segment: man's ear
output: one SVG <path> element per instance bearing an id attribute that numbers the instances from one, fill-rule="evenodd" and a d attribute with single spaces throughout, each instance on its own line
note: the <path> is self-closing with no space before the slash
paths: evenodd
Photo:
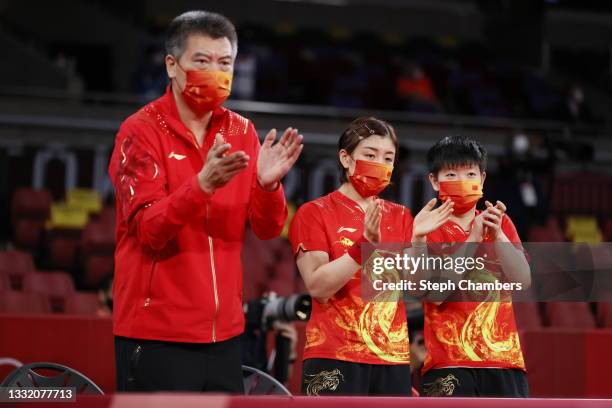
<path id="1" fill-rule="evenodd" d="M 481 174 L 481 186 L 484 186 L 484 184 L 486 177 L 486 172 L 483 171 Z"/>
<path id="2" fill-rule="evenodd" d="M 174 79 L 176 76 L 177 67 L 177 63 L 176 58 L 169 54 L 165 56 L 165 63 L 168 76 L 170 79 Z"/>
<path id="3" fill-rule="evenodd" d="M 438 192 L 439 190 L 439 182 L 437 176 L 433 173 L 429 173 L 428 176 L 428 178 L 434 191 Z"/>

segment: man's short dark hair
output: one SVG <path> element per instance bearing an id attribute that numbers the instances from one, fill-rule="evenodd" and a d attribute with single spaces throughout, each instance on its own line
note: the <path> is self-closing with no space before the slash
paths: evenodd
<path id="1" fill-rule="evenodd" d="M 234 55 L 237 51 L 237 35 L 235 27 L 225 16 L 217 13 L 199 10 L 195 10 L 186 12 L 174 18 L 167 29 L 165 46 L 167 54 L 172 55 L 178 59 L 184 51 L 185 46 L 188 36 L 194 34 L 199 34 L 206 35 L 214 39 L 222 38 L 226 38 L 230 41 Z"/>
<path id="2" fill-rule="evenodd" d="M 455 168 L 472 165 L 477 165 L 482 173 L 486 170 L 487 160 L 487 150 L 477 141 L 465 136 L 446 136 L 441 139 L 433 146 L 429 150 L 427 154 L 427 161 L 429 172 L 435 175 L 441 170 L 445 168 Z"/>

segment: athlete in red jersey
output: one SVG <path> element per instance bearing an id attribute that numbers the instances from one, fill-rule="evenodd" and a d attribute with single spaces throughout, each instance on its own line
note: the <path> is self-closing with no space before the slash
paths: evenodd
<path id="1" fill-rule="evenodd" d="M 388 185 L 397 149 L 397 139 L 393 129 L 383 121 L 371 117 L 354 120 L 341 136 L 339 143 L 339 156 L 342 184 L 338 190 L 301 206 L 293 219 L 289 234 L 300 272 L 314 301 L 310 320 L 307 327 L 302 387 L 306 395 L 410 395 L 411 391 L 407 324 L 403 302 L 364 301 L 361 296 L 360 244 L 366 240 L 373 242 L 411 242 L 413 220 L 409 209 L 375 197 Z M 426 209 L 418 215 L 426 228 L 432 231 L 447 220 L 453 210 L 450 201 L 439 209 L 431 211 L 436 200 L 432 200 Z"/>
<path id="2" fill-rule="evenodd" d="M 425 302 L 425 341 L 428 352 L 423 369 L 423 394 L 430 396 L 469 396 L 528 397 L 528 387 L 524 372 L 525 368 L 511 301 L 463 302 L 445 301 L 441 303 Z M 440 199 L 451 198 L 454 202 L 454 212 L 450 220 L 435 231 L 427 234 L 415 231 L 418 240 L 437 243 L 485 242 L 488 258 L 498 261 L 485 263 L 487 271 L 508 281 L 521 283 L 526 288 L 530 283 L 530 270 L 525 256 L 521 249 L 512 244 L 520 244 L 520 240 L 511 219 L 504 213 L 506 209 L 503 203 L 497 202 L 495 206 L 488 202 L 484 211 L 476 211 L 476 203 L 482 195 L 482 186 L 485 180 L 486 152 L 480 144 L 473 140 L 462 137 L 447 137 L 439 141 L 428 153 L 429 177 L 435 191 L 440 191 Z"/>

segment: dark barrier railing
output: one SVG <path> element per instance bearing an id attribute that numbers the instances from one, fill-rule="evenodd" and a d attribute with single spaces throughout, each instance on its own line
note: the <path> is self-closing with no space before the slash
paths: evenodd
<path id="1" fill-rule="evenodd" d="M 571 136 L 582 136 L 595 137 L 610 133 L 610 129 L 601 124 L 575 124 L 554 120 L 538 120 L 523 118 L 486 117 L 446 114 L 421 113 L 398 111 L 367 110 L 317 105 L 308 105 L 240 100 L 229 100 L 225 106 L 240 112 L 266 115 L 295 116 L 317 118 L 350 119 L 366 115 L 373 115 L 397 124 L 408 124 L 441 127 L 485 129 L 502 129 L 546 132 L 550 134 L 566 137 Z M 138 95 L 125 93 L 87 92 L 76 95 L 59 89 L 20 87 L 0 87 L 0 98 L 30 98 L 36 100 L 72 103 L 76 102 L 86 105 L 106 105 L 130 107 L 134 109 L 143 104 Z M 100 126 L 117 128 L 114 120 L 106 124 L 96 122 L 77 122 L 74 127 L 92 126 L 98 130 Z M 60 124 L 65 125 L 67 121 L 60 119 L 43 118 L 32 123 L 41 122 L 48 123 L 53 126 Z M 19 119 L 30 119 L 23 117 L 19 118 L 15 116 L 9 117 L 1 116 L 0 124 L 13 123 Z"/>

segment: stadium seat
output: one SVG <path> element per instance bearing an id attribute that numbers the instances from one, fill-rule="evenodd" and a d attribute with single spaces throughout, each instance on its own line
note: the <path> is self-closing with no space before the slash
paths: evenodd
<path id="1" fill-rule="evenodd" d="M 96 293 L 90 292 L 76 292 L 66 298 L 66 302 L 65 313 L 68 314 L 91 315 L 96 315 L 97 310 L 99 301 Z"/>
<path id="2" fill-rule="evenodd" d="M 575 242 L 598 243 L 602 241 L 602 234 L 597 224 L 596 218 L 592 216 L 571 216 L 567 218 L 566 233 L 567 238 Z"/>
<path id="3" fill-rule="evenodd" d="M 115 241 L 115 235 L 114 224 L 98 219 L 99 220 L 89 222 L 83 232 L 81 242 L 81 263 L 83 267 L 85 275 L 84 284 L 90 288 L 97 288 L 101 280 L 108 275 L 113 273 Z"/>
<path id="4" fill-rule="evenodd" d="M 76 265 L 79 246 L 81 233 L 81 230 L 54 230 L 49 232 L 49 236 L 47 244 L 48 255 L 47 262 L 48 266 L 53 269 L 68 270 L 73 270 Z"/>
<path id="5" fill-rule="evenodd" d="M 5 285 L 6 289 L 21 290 L 23 289 L 23 282 L 25 275 L 35 272 L 35 266 L 31 254 L 29 253 L 17 250 L 10 250 L 6 251 L 0 252 L 0 276 L 2 276 L 5 281 Z"/>
<path id="6" fill-rule="evenodd" d="M 113 255 L 115 247 L 115 234 L 114 225 L 105 222 L 101 221 L 93 221 L 89 222 L 83 231 L 81 239 L 81 247 L 84 257 L 95 254 L 96 255 Z"/>
<path id="7" fill-rule="evenodd" d="M 43 237 L 45 224 L 46 221 L 37 219 L 24 218 L 15 220 L 13 225 L 14 229 L 14 242 L 17 247 L 26 249 L 35 250 L 39 248 Z"/>
<path id="8" fill-rule="evenodd" d="M 64 272 L 40 272 L 27 275 L 24 280 L 24 291 L 30 293 L 37 293 L 46 296 L 51 307 L 51 311 L 55 313 L 61 313 L 65 311 L 66 302 L 66 298 L 72 295 L 75 291 L 74 284 L 70 275 Z"/>
<path id="9" fill-rule="evenodd" d="M 612 328 L 612 302 L 598 302 L 596 306 L 596 314 L 597 322 L 600 327 L 607 328 Z"/>
<path id="10" fill-rule="evenodd" d="M 113 273 L 114 265 L 114 258 L 112 255 L 108 256 L 92 255 L 87 257 L 84 263 L 85 276 L 84 285 L 88 288 L 97 289 L 103 279 L 108 275 Z"/>
<path id="11" fill-rule="evenodd" d="M 612 242 L 612 218 L 606 219 L 606 220 L 604 224 L 604 231 L 603 229 L 604 235 L 604 240 L 607 242 Z"/>
<path id="12" fill-rule="evenodd" d="M 105 206 L 97 216 L 100 223 L 109 224 L 114 226 L 116 222 L 116 212 L 114 206 Z"/>
<path id="13" fill-rule="evenodd" d="M 102 206 L 102 200 L 99 192 L 95 190 L 89 189 L 73 189 L 67 193 L 66 197 L 66 201 L 68 205 L 82 208 L 90 214 L 97 214 L 101 212 Z"/>
<path id="14" fill-rule="evenodd" d="M 51 312 L 50 304 L 45 296 L 37 293 L 28 293 L 13 291 L 4 291 L 0 293 L 0 312 L 7 313 L 32 314 L 47 313 Z"/>
<path id="15" fill-rule="evenodd" d="M 52 204 L 50 213 L 49 228 L 54 229 L 82 229 L 88 221 L 89 215 L 88 210 L 78 205 L 73 205 L 66 203 L 59 203 L 55 204 Z"/>
<path id="16" fill-rule="evenodd" d="M 102 395 L 103 391 L 91 380 L 83 374 L 69 367 L 54 363 L 43 362 L 27 364 L 17 368 L 4 379 L 0 386 L 5 387 L 47 388 L 61 386 L 74 387 L 77 394 L 83 394 Z M 56 375 L 48 375 L 51 371 Z"/>
<path id="17" fill-rule="evenodd" d="M 245 395 L 275 395 L 290 396 L 292 395 L 286 387 L 272 376 L 255 368 L 243 365 L 242 367 L 243 379 Z"/>
<path id="18" fill-rule="evenodd" d="M 534 225 L 529 228 L 528 235 L 528 242 L 565 242 L 564 236 L 557 220 L 554 216 L 550 216 L 545 226 Z"/>
<path id="19" fill-rule="evenodd" d="M 525 330 L 538 329 L 542 327 L 542 323 L 538 304 L 533 302 L 516 302 L 512 304 L 515 316 L 518 330 Z"/>
<path id="20" fill-rule="evenodd" d="M 15 235 L 15 244 L 19 247 L 31 249 L 36 249 L 41 241 L 45 221 L 49 218 L 52 199 L 51 194 L 46 190 L 35 190 L 27 188 L 18 188 L 13 194 L 11 204 L 11 221 Z"/>
<path id="21" fill-rule="evenodd" d="M 589 304 L 584 302 L 550 302 L 545 304 L 546 316 L 550 327 L 559 328 L 586 329 L 592 329 L 596 327 L 594 317 L 589 308 Z"/>
<path id="22" fill-rule="evenodd" d="M 267 286 L 267 280 L 269 273 L 268 268 L 272 263 L 273 258 L 268 245 L 257 238 L 250 228 L 245 229 L 245 235 L 242 254 L 243 270 L 244 283 L 243 288 L 244 293 L 243 296 L 245 301 L 252 300 L 260 297 L 266 290 Z"/>
<path id="23" fill-rule="evenodd" d="M 267 284 L 267 291 L 273 291 L 280 295 L 289 295 L 295 292 L 296 265 L 292 252 L 291 245 L 287 239 L 281 238 L 276 238 L 266 242 L 270 247 L 273 259 L 271 264 L 268 269 L 266 282 Z"/>
<path id="24" fill-rule="evenodd" d="M 35 190 L 27 188 L 18 188 L 13 194 L 11 205 L 11 214 L 13 220 L 24 218 L 44 220 L 49 217 L 52 200 L 50 192 L 46 190 Z"/>

